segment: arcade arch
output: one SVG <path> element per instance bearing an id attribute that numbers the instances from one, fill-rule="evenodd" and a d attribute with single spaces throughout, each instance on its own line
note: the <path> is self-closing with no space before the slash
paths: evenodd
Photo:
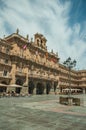
<path id="1" fill-rule="evenodd" d="M 33 94 L 34 86 L 34 85 L 33 81 L 29 81 L 28 86 L 28 92 L 29 94 Z"/>
<path id="2" fill-rule="evenodd" d="M 22 86 L 23 85 L 23 81 L 21 79 L 17 79 L 16 82 L 17 85 L 21 85 Z M 16 87 L 15 92 L 19 94 L 20 94 L 21 90 L 21 88 L 20 87 Z"/>
<path id="3" fill-rule="evenodd" d="M 36 94 L 44 94 L 44 85 L 42 83 L 38 82 L 36 88 Z"/>
<path id="4" fill-rule="evenodd" d="M 49 94 L 50 93 L 51 85 L 49 82 L 46 84 L 46 94 Z"/>

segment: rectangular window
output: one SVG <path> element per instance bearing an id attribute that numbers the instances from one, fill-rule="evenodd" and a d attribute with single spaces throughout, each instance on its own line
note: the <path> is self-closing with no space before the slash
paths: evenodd
<path id="1" fill-rule="evenodd" d="M 19 68 L 19 72 L 22 73 L 22 68 Z"/>
<path id="2" fill-rule="evenodd" d="M 20 57 L 23 57 L 23 51 L 24 50 L 20 49 Z"/>
<path id="3" fill-rule="evenodd" d="M 5 59 L 5 63 L 7 64 L 8 63 L 8 59 Z"/>
<path id="4" fill-rule="evenodd" d="M 3 76 L 7 76 L 7 71 L 5 70 L 4 69 Z"/>
<path id="5" fill-rule="evenodd" d="M 9 48 L 6 48 L 6 54 L 9 54 Z"/>

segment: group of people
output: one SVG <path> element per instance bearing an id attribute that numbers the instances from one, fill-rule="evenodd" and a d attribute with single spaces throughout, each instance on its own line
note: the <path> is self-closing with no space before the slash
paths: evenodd
<path id="1" fill-rule="evenodd" d="M 31 94 L 24 94 L 16 93 L 16 92 L 12 90 L 13 91 L 11 91 L 0 93 L 0 98 L 3 97 L 20 97 L 31 96 Z"/>

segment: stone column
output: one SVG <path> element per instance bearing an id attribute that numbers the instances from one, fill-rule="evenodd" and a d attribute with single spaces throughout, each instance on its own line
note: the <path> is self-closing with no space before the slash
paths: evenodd
<path id="1" fill-rule="evenodd" d="M 46 94 L 46 82 L 44 82 L 44 94 Z"/>
<path id="2" fill-rule="evenodd" d="M 36 95 L 36 83 L 34 83 L 34 85 L 33 94 Z"/>
<path id="3" fill-rule="evenodd" d="M 12 77 L 11 84 L 15 84 L 16 80 L 15 76 L 16 72 L 16 63 L 13 63 L 12 65 L 12 69 L 10 74 L 11 74 Z"/>
<path id="4" fill-rule="evenodd" d="M 29 83 L 28 76 L 28 67 L 27 69 L 26 67 L 24 72 L 26 73 L 26 80 L 24 84 L 23 88 L 22 88 L 25 94 L 28 94 L 28 81 Z"/>
<path id="5" fill-rule="evenodd" d="M 59 93 L 58 88 L 58 82 L 55 82 L 54 84 L 54 88 L 55 90 L 54 89 L 55 94 Z"/>
<path id="6" fill-rule="evenodd" d="M 54 90 L 54 81 L 52 81 L 52 85 L 50 90 L 50 94 L 54 94 L 55 93 Z"/>
<path id="7" fill-rule="evenodd" d="M 44 94 L 46 94 L 46 86 L 44 89 Z"/>
<path id="8" fill-rule="evenodd" d="M 22 95 L 28 95 L 28 87 L 24 86 L 26 87 L 22 87 L 21 92 Z"/>
<path id="9" fill-rule="evenodd" d="M 83 88 L 83 94 L 85 94 L 85 88 Z"/>
<path id="10" fill-rule="evenodd" d="M 58 95 L 60 92 L 59 82 L 58 80 L 57 91 Z"/>
<path id="11" fill-rule="evenodd" d="M 28 73 L 26 73 L 26 80 L 24 84 L 24 86 L 27 86 L 28 88 L 28 81 L 29 83 L 28 77 Z"/>
<path id="12" fill-rule="evenodd" d="M 12 79 L 10 83 L 11 84 L 15 84 L 16 80 L 15 73 L 16 75 L 16 62 L 14 62 L 13 64 L 12 62 L 12 67 L 10 75 L 11 75 Z M 9 87 L 7 87 L 7 92 L 10 91 L 15 91 L 15 88 Z"/>

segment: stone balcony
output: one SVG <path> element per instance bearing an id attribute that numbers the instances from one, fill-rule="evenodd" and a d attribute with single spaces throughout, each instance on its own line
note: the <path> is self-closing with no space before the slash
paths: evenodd
<path id="1" fill-rule="evenodd" d="M 12 77 L 9 73 L 5 76 L 3 72 L 4 71 L 0 72 L 0 78 L 11 79 Z"/>
<path id="2" fill-rule="evenodd" d="M 59 69 L 58 64 L 52 65 L 53 64 L 49 65 L 48 62 L 45 64 L 43 63 L 46 63 L 40 60 L 37 61 L 33 56 L 32 58 L 32 56 L 27 58 L 26 56 L 20 56 L 22 55 L 15 53 L 17 52 L 11 52 L 11 55 L 16 56 L 20 58 L 22 58 L 22 60 L 25 59 L 23 60 L 27 60 L 34 64 L 39 64 L 37 65 L 48 67 L 46 68 L 54 69 L 55 71 L 55 69 L 59 71 Z"/>
<path id="3" fill-rule="evenodd" d="M 83 88 L 81 87 L 86 88 L 86 84 L 84 83 L 81 84 L 77 86 L 79 87 Z"/>
<path id="4" fill-rule="evenodd" d="M 59 79 L 55 78 L 55 76 L 51 76 L 40 74 L 33 73 L 29 73 L 28 76 L 30 78 L 38 79 L 43 80 L 53 81 L 57 81 Z"/>
<path id="5" fill-rule="evenodd" d="M 5 63 L 4 60 L 1 59 L 0 61 L 0 65 L 7 66 L 11 67 L 11 62 Z"/>
<path id="6" fill-rule="evenodd" d="M 23 76 L 21 77 L 26 77 L 26 73 L 20 71 L 16 71 L 16 74 L 14 75 Z"/>

